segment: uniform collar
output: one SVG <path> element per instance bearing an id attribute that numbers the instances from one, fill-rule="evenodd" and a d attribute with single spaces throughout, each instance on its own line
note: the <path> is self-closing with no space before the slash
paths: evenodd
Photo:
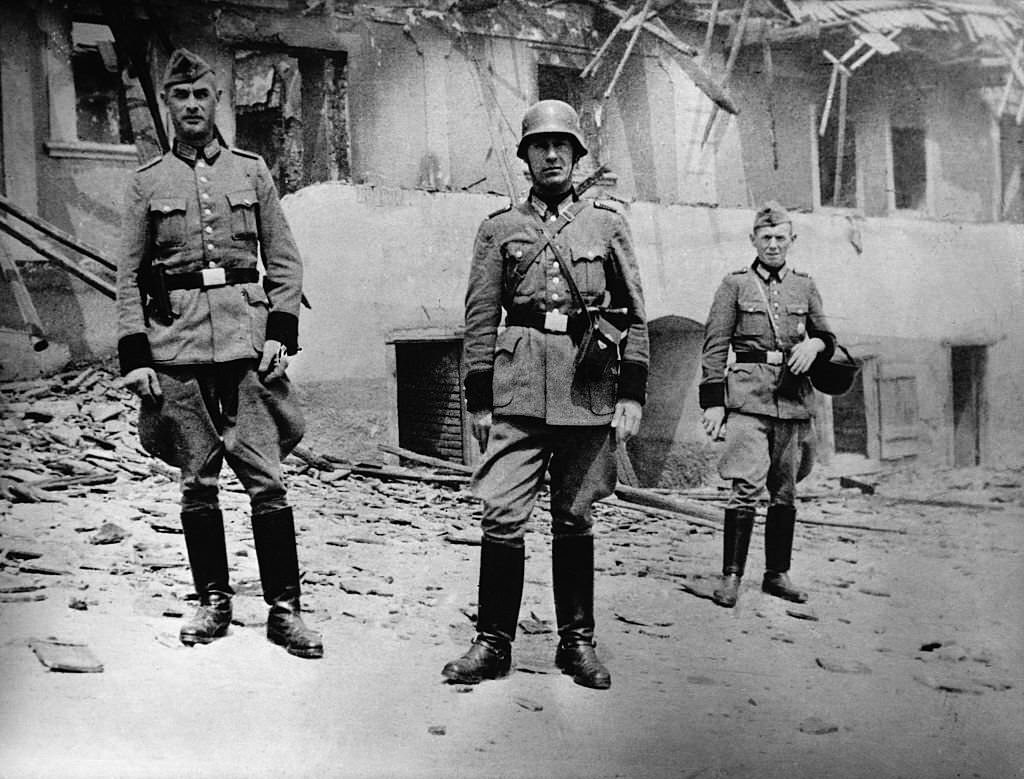
<path id="1" fill-rule="evenodd" d="M 762 263 L 760 259 L 756 259 L 751 267 L 754 271 L 764 282 L 768 282 L 772 280 L 781 281 L 785 278 L 789 271 L 788 265 L 784 264 L 781 268 L 776 269 L 772 269 Z"/>
<path id="2" fill-rule="evenodd" d="M 192 146 L 183 142 L 176 138 L 173 143 L 172 152 L 178 157 L 190 165 L 194 165 L 198 160 L 201 157 L 209 163 L 214 161 L 221 151 L 221 146 L 217 139 L 213 139 L 211 142 L 201 149 Z"/>
<path id="3" fill-rule="evenodd" d="M 548 216 L 551 212 L 547 203 L 531 190 L 529 197 L 529 203 L 534 210 L 542 219 Z M 574 187 L 567 192 L 565 196 L 554 208 L 554 215 L 559 217 L 578 199 Z"/>

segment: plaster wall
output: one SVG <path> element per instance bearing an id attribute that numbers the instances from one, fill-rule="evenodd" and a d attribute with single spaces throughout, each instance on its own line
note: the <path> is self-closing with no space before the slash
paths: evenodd
<path id="1" fill-rule="evenodd" d="M 920 364 L 921 406 L 929 420 L 948 419 L 948 343 L 990 343 L 988 385 L 992 453 L 1024 456 L 1024 328 L 1020 325 L 1024 275 L 1018 258 L 1024 248 L 1018 228 L 1008 225 L 964 225 L 893 219 L 852 220 L 842 216 L 796 215 L 798 240 L 791 254 L 792 265 L 814 275 L 839 338 L 856 340 L 867 352 Z M 307 290 L 314 309 L 303 313 L 300 330 L 304 351 L 295 364 L 296 378 L 323 381 L 387 377 L 385 339 L 395 328 L 456 327 L 462 323 L 463 298 L 475 231 L 482 217 L 506 204 L 504 198 L 324 184 L 311 187 L 285 198 L 284 205 L 307 265 Z M 747 209 L 714 209 L 635 203 L 629 211 L 638 254 L 651 321 L 671 316 L 702 323 L 721 276 L 748 263 L 753 255 L 748 240 L 750 213 Z M 679 411 L 677 438 L 694 435 L 697 411 L 684 400 Z M 688 370 L 676 390 L 687 399 L 695 398 L 698 371 Z M 945 447 L 940 436 L 929 444 L 936 450 Z M 853 237 L 864 247 L 858 254 Z M 904 348 L 903 341 L 923 345 Z"/>

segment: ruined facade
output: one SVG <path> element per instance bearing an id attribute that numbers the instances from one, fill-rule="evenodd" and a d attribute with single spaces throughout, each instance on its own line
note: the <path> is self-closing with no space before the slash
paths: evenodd
<path id="1" fill-rule="evenodd" d="M 720 277 L 752 260 L 748 237 L 752 206 L 773 197 L 797 211 L 793 264 L 815 276 L 840 340 L 865 362 L 861 381 L 850 395 L 822 404 L 819 434 L 828 448 L 890 460 L 911 456 L 957 466 L 1024 456 L 1024 326 L 1019 317 L 1024 286 L 1021 178 L 1024 77 L 1021 55 L 1022 14 L 1014 3 L 977 2 L 955 13 L 937 3 L 734 0 L 648 4 L 646 25 L 612 3 L 356 3 L 296 0 L 119 3 L 115 18 L 104 3 L 31 1 L 5 11 L 0 52 L 3 196 L 114 257 L 121 197 L 130 170 L 159 149 L 159 130 L 110 30 L 124 24 L 158 80 L 170 45 L 187 45 L 213 63 L 224 93 L 217 125 L 227 141 L 261 152 L 271 166 L 309 270 L 296 377 L 301 381 L 380 382 L 379 403 L 400 422 L 395 400 L 418 344 L 430 344 L 453 373 L 472 238 L 481 217 L 527 192 L 528 180 L 514 149 L 522 110 L 537 98 L 559 97 L 580 108 L 592 151 L 580 175 L 608 166 L 593 190 L 628 203 L 648 300 L 653 355 L 649 405 L 633 459 L 647 484 L 677 484 L 691 463 L 708 459 L 696 401 L 702 323 Z M 53 341 L 66 343 L 73 358 L 110 355 L 116 345 L 111 307 L 106 298 L 16 242 L 8 241 Z M 4 326 L 19 326 L 6 303 Z"/>

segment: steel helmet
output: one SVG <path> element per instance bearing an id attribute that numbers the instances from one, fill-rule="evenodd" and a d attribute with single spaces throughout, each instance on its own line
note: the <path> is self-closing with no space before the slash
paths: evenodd
<path id="1" fill-rule="evenodd" d="M 533 104 L 525 113 L 522 122 L 522 132 L 516 155 L 521 159 L 526 159 L 525 146 L 530 138 L 538 135 L 556 133 L 570 136 L 575 143 L 578 159 L 589 153 L 584 142 L 578 114 L 570 105 L 560 100 L 548 99 Z"/>
<path id="2" fill-rule="evenodd" d="M 821 393 L 835 396 L 842 395 L 850 390 L 860 370 L 860 364 L 853 358 L 845 347 L 837 344 L 835 352 L 829 361 L 814 362 L 809 372 L 809 376 L 812 386 Z"/>

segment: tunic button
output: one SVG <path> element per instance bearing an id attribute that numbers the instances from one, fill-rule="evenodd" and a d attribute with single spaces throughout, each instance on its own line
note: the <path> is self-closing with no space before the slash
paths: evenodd
<path id="1" fill-rule="evenodd" d="M 556 301 L 559 299 L 559 296 L 557 292 L 556 293 L 552 293 L 551 298 Z"/>
<path id="2" fill-rule="evenodd" d="M 201 194 L 201 198 L 205 200 L 209 200 L 210 199 L 210 195 L 208 193 L 204 192 L 202 193 Z"/>
<path id="3" fill-rule="evenodd" d="M 206 167 L 205 166 L 205 162 L 203 160 L 199 160 L 197 163 L 197 167 L 202 168 Z"/>
<path id="4" fill-rule="evenodd" d="M 208 263 L 208 267 L 210 268 L 214 268 L 217 267 L 216 262 L 212 261 L 209 261 Z"/>
<path id="5" fill-rule="evenodd" d="M 208 216 L 212 214 L 212 210 L 208 208 L 204 208 L 203 213 Z"/>
<path id="6" fill-rule="evenodd" d="M 215 247 L 214 244 L 210 243 L 207 244 L 207 249 L 211 251 L 213 251 Z"/>
<path id="7" fill-rule="evenodd" d="M 202 176 L 198 179 L 203 183 L 207 183 L 208 182 L 208 178 L 204 176 Z"/>
<path id="8" fill-rule="evenodd" d="M 214 232 L 212 226 L 206 226 L 204 229 L 207 234 Z"/>

